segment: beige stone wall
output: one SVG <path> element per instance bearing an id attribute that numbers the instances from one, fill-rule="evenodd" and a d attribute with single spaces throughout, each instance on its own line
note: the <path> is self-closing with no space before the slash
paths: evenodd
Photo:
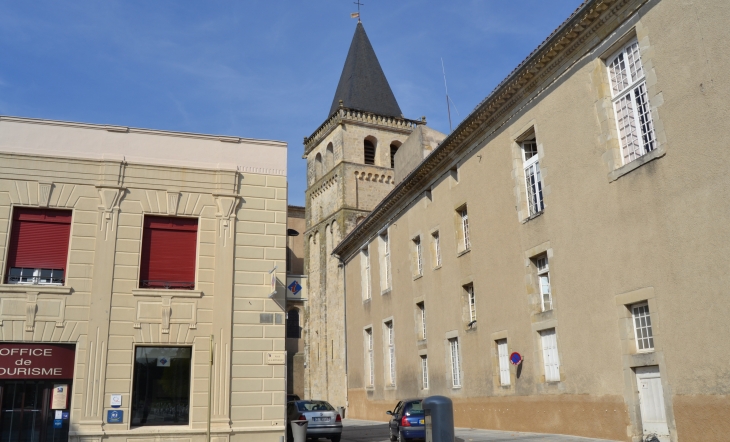
<path id="1" fill-rule="evenodd" d="M 174 147 L 176 141 L 198 144 L 200 159 L 216 155 L 229 147 L 215 137 L 157 132 L 115 132 L 101 126 L 16 119 L 0 119 L 0 225 L 3 275 L 12 206 L 73 209 L 67 281 L 64 287 L 0 285 L 0 299 L 27 300 L 33 290 L 39 291 L 38 303 L 59 304 L 58 317 L 37 316 L 30 332 L 27 319 L 0 312 L 2 339 L 6 341 L 61 342 L 76 343 L 76 365 L 71 406 L 71 440 L 86 441 L 115 440 L 204 440 L 208 414 L 209 342 L 212 334 L 214 349 L 212 404 L 212 433 L 215 441 L 258 440 L 278 441 L 284 433 L 285 365 L 267 365 L 266 352 L 284 352 L 284 312 L 267 296 L 271 291 L 268 272 L 275 264 L 284 269 L 286 238 L 286 179 L 284 175 L 241 173 L 245 162 L 229 169 L 184 168 L 178 165 L 165 165 L 163 156 L 145 163 L 84 158 L 83 144 L 95 139 L 94 152 L 105 152 L 105 143 L 127 145 L 131 151 L 145 152 L 139 145 Z M 160 428 L 142 427 L 130 429 L 133 364 L 135 345 L 188 345 L 193 348 L 190 424 Z M 143 215 L 147 214 L 187 216 L 199 218 L 195 290 L 158 290 L 138 288 Z M 111 393 L 123 394 L 124 424 L 105 424 Z M 274 151 L 285 145 L 271 142 L 273 162 L 281 160 Z M 50 185 L 46 202 L 39 187 Z M 54 157 L 37 152 L 55 150 Z M 275 163 L 263 167 L 274 171 Z M 150 157 L 161 153 L 149 150 Z"/>
<path id="2" fill-rule="evenodd" d="M 458 167 L 458 182 L 446 168 L 430 184 L 433 194 L 402 202 L 389 227 L 393 290 L 382 296 L 374 289 L 371 301 L 362 302 L 360 255 L 353 255 L 346 268 L 350 417 L 385 419 L 382 413 L 403 398 L 442 394 L 454 398 L 458 425 L 507 430 L 563 433 L 620 440 L 637 440 L 640 425 L 634 369 L 643 366 L 659 366 L 672 440 L 724 440 L 727 430 L 724 418 L 707 418 L 730 414 L 729 348 L 722 324 L 730 312 L 722 276 L 730 263 L 728 206 L 716 202 L 727 186 L 728 150 L 714 149 L 708 156 L 706 146 L 721 146 L 730 93 L 716 82 L 729 63 L 721 43 L 730 39 L 726 24 L 730 18 L 728 3 L 720 0 L 695 4 L 666 0 L 615 4 L 620 17 L 606 21 L 608 29 L 623 21 L 617 29 L 597 33 L 574 64 L 539 87 L 540 94 L 523 98 L 501 124 L 484 128 L 453 165 Z M 633 164 L 621 165 L 614 116 L 608 96 L 604 58 L 612 53 L 616 45 L 635 35 L 639 41 L 659 147 L 653 154 Z M 528 218 L 518 139 L 531 129 L 536 133 L 546 206 L 541 216 Z M 655 352 L 637 355 L 627 304 L 648 300 L 655 334 Z M 559 382 L 545 382 L 538 331 L 555 327 L 561 367 Z M 512 385 L 503 388 L 498 382 L 496 339 L 508 338 L 509 351 L 519 351 L 525 359 L 519 370 L 511 366 Z M 533 256 L 548 253 L 554 310 L 541 314 Z M 382 323 L 391 317 L 395 325 L 397 387 L 386 387 Z M 375 346 L 375 387 L 367 388 L 363 329 L 373 328 Z M 448 338 L 459 337 L 462 362 L 462 388 L 452 388 Z M 471 250 L 462 252 L 456 209 L 468 206 Z M 478 322 L 467 328 L 463 284 L 474 284 Z M 413 276 L 413 238 L 418 234 L 424 242 L 424 275 Z M 372 287 L 379 287 L 378 240 L 370 241 Z M 429 337 L 420 341 L 416 302 L 425 302 Z M 440 233 L 442 265 L 436 268 L 428 242 L 434 230 Z M 429 390 L 421 389 L 421 354 L 429 356 Z M 351 244 L 354 251 L 365 244 Z"/>

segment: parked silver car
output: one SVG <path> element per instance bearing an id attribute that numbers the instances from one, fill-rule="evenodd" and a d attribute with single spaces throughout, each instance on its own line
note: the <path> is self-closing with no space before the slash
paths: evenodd
<path id="1" fill-rule="evenodd" d="M 297 420 L 303 420 L 308 420 L 307 439 L 325 438 L 329 439 L 333 442 L 340 442 L 342 430 L 342 423 L 340 414 L 326 401 L 316 400 L 299 400 L 287 403 L 287 434 L 288 440 L 292 440 L 290 422 Z"/>

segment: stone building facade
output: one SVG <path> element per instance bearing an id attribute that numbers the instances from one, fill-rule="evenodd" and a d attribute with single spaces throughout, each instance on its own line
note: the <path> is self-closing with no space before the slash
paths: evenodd
<path id="1" fill-rule="evenodd" d="M 425 118 L 419 121 L 409 120 L 403 117 L 362 25 L 358 23 L 328 118 L 304 143 L 304 157 L 307 161 L 305 256 L 305 271 L 308 277 L 308 300 L 304 331 L 305 349 L 305 376 L 304 397 L 328 400 L 335 406 L 347 407 L 347 375 L 344 325 L 345 305 L 342 265 L 332 254 L 333 249 L 394 187 L 393 157 L 399 147 L 416 127 L 425 123 Z"/>
<path id="2" fill-rule="evenodd" d="M 0 431 L 11 440 L 26 440 L 23 431 L 43 432 L 58 441 L 277 441 L 284 436 L 285 370 L 284 310 L 268 296 L 273 292 L 269 270 L 285 266 L 287 188 L 285 142 L 9 117 L 0 118 L 0 234 L 2 238 L 0 300 L 0 391 L 3 407 L 23 396 L 27 408 L 4 410 Z M 43 414 L 31 415 L 32 402 Z M 25 427 L 16 424 L 25 417 Z"/>
<path id="3" fill-rule="evenodd" d="M 287 393 L 296 395 L 300 398 L 304 397 L 304 349 L 303 330 L 307 298 L 307 278 L 304 272 L 304 238 L 303 234 L 306 228 L 304 207 L 289 205 L 287 209 L 287 222 L 286 291 L 286 339 L 287 361 Z"/>
<path id="4" fill-rule="evenodd" d="M 685 2 L 677 0 L 588 0 L 521 64 L 424 160 L 419 164 L 333 249 L 345 267 L 349 417 L 383 420 L 400 398 L 445 395 L 454 399 L 456 426 L 577 435 L 636 442 L 649 433 L 657 433 L 662 441 L 723 441 L 730 432 L 730 356 L 726 272 L 730 265 L 730 206 L 721 202 L 727 188 L 730 150 L 706 148 L 724 146 L 721 127 L 727 127 L 730 91 L 720 80 L 730 67 L 724 44 L 729 40 L 730 4 L 725 1 Z"/>

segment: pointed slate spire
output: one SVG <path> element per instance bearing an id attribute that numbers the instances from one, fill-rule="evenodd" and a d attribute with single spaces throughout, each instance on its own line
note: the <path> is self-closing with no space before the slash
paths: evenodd
<path id="1" fill-rule="evenodd" d="M 330 116 L 338 109 L 340 99 L 345 107 L 366 111 L 385 116 L 402 117 L 402 113 L 393 93 L 384 74 L 362 24 L 358 22 L 331 107 Z"/>

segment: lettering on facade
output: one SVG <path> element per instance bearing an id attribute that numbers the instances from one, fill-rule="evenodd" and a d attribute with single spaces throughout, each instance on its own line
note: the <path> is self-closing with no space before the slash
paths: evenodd
<path id="1" fill-rule="evenodd" d="M 73 345 L 45 344 L 0 343 L 0 379 L 71 379 L 73 375 L 75 350 Z"/>

